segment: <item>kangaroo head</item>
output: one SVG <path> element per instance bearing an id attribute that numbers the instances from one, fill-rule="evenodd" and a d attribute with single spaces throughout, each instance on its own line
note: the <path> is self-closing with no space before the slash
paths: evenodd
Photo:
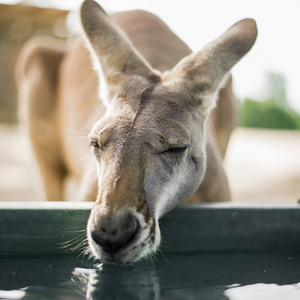
<path id="1" fill-rule="evenodd" d="M 191 55 L 182 60 L 170 71 L 162 73 L 152 69 L 149 65 L 136 51 L 123 33 L 116 27 L 98 4 L 91 0 L 86 0 L 81 7 L 81 19 L 90 50 L 99 73 L 101 98 L 107 105 L 107 114 L 94 125 L 89 137 L 96 160 L 98 177 L 98 194 L 89 219 L 87 231 L 90 246 L 94 254 L 104 261 L 110 261 L 122 264 L 134 262 L 154 252 L 160 244 L 160 231 L 157 219 L 193 194 L 201 182 L 206 167 L 205 136 L 205 120 L 210 110 L 215 106 L 218 91 L 224 82 L 230 70 L 250 49 L 255 41 L 257 32 L 255 22 L 249 19 L 238 22 L 230 28 L 221 36 L 198 52 Z"/>

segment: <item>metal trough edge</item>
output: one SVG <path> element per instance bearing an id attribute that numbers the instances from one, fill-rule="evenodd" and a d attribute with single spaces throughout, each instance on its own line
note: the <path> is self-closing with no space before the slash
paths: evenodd
<path id="1" fill-rule="evenodd" d="M 182 205 L 176 208 L 161 219 L 160 224 L 162 239 L 161 250 L 165 252 L 200 251 L 300 251 L 300 204 L 257 204 L 217 203 L 215 204 L 200 204 Z M 70 254 L 73 248 L 83 240 L 87 221 L 93 203 L 79 202 L 0 202 L 0 255 L 37 255 Z"/>

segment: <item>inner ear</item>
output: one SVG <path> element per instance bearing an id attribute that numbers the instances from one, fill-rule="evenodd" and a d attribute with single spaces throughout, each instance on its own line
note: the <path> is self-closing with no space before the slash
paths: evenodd
<path id="1" fill-rule="evenodd" d="M 225 84 L 231 69 L 252 47 L 257 37 L 257 30 L 255 21 L 251 19 L 245 19 L 235 24 L 215 40 L 210 43 L 198 52 L 194 53 L 180 61 L 171 71 L 164 74 L 164 80 L 167 84 L 172 85 L 183 92 L 193 95 L 196 104 L 202 104 L 204 109 L 212 108 L 216 103 L 218 91 Z"/>

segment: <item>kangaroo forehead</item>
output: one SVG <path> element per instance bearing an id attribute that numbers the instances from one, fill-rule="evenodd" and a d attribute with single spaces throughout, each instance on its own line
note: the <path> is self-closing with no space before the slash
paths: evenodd
<path id="1" fill-rule="evenodd" d="M 105 120 L 100 120 L 94 127 L 89 136 L 91 140 L 96 140 L 103 144 L 107 144 L 111 141 L 121 140 L 125 141 L 131 138 L 135 140 L 139 140 L 144 143 L 148 143 L 156 145 L 160 144 L 173 145 L 181 144 L 182 145 L 189 145 L 191 138 L 191 133 L 184 124 L 172 118 L 155 116 L 149 116 L 146 120 L 140 119 L 132 126 L 132 120 L 131 120 L 124 116 L 114 116 L 116 117 L 111 117 Z"/>
<path id="2" fill-rule="evenodd" d="M 101 139 L 103 142 L 118 139 L 127 139 L 131 137 L 141 138 L 148 141 L 163 140 L 167 143 L 172 144 L 188 144 L 191 137 L 187 124 L 189 119 L 189 112 L 182 107 L 178 102 L 178 95 L 172 91 L 169 91 L 153 86 L 145 86 L 137 94 L 132 97 L 122 95 L 116 98 L 117 109 L 108 114 L 97 122 L 94 127 L 90 136 Z M 120 102 L 120 97 L 125 99 Z"/>

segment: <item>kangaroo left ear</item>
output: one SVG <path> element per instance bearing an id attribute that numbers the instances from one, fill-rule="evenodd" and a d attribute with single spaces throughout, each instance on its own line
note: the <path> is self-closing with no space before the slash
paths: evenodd
<path id="1" fill-rule="evenodd" d="M 225 82 L 230 70 L 252 47 L 257 37 L 257 28 L 254 19 L 245 19 L 238 22 L 231 27 L 218 38 L 207 45 L 203 49 L 198 52 L 194 53 L 180 61 L 171 71 L 164 74 L 164 79 L 166 84 L 175 86 L 190 95 L 192 95 L 196 102 L 195 104 L 200 104 L 202 111 L 207 112 L 216 105 L 217 94 L 219 90 Z"/>
<path id="2" fill-rule="evenodd" d="M 123 86 L 128 84 L 128 83 L 133 76 L 139 76 L 150 80 L 154 80 L 158 77 L 152 70 L 145 60 L 141 57 L 131 44 L 126 36 L 111 20 L 97 2 L 93 0 L 85 0 L 81 7 L 81 21 L 90 47 L 90 51 L 93 55 L 96 64 L 99 63 L 100 81 L 101 79 L 100 89 L 103 96 L 103 100 L 107 105 L 113 94 L 122 89 Z"/>

